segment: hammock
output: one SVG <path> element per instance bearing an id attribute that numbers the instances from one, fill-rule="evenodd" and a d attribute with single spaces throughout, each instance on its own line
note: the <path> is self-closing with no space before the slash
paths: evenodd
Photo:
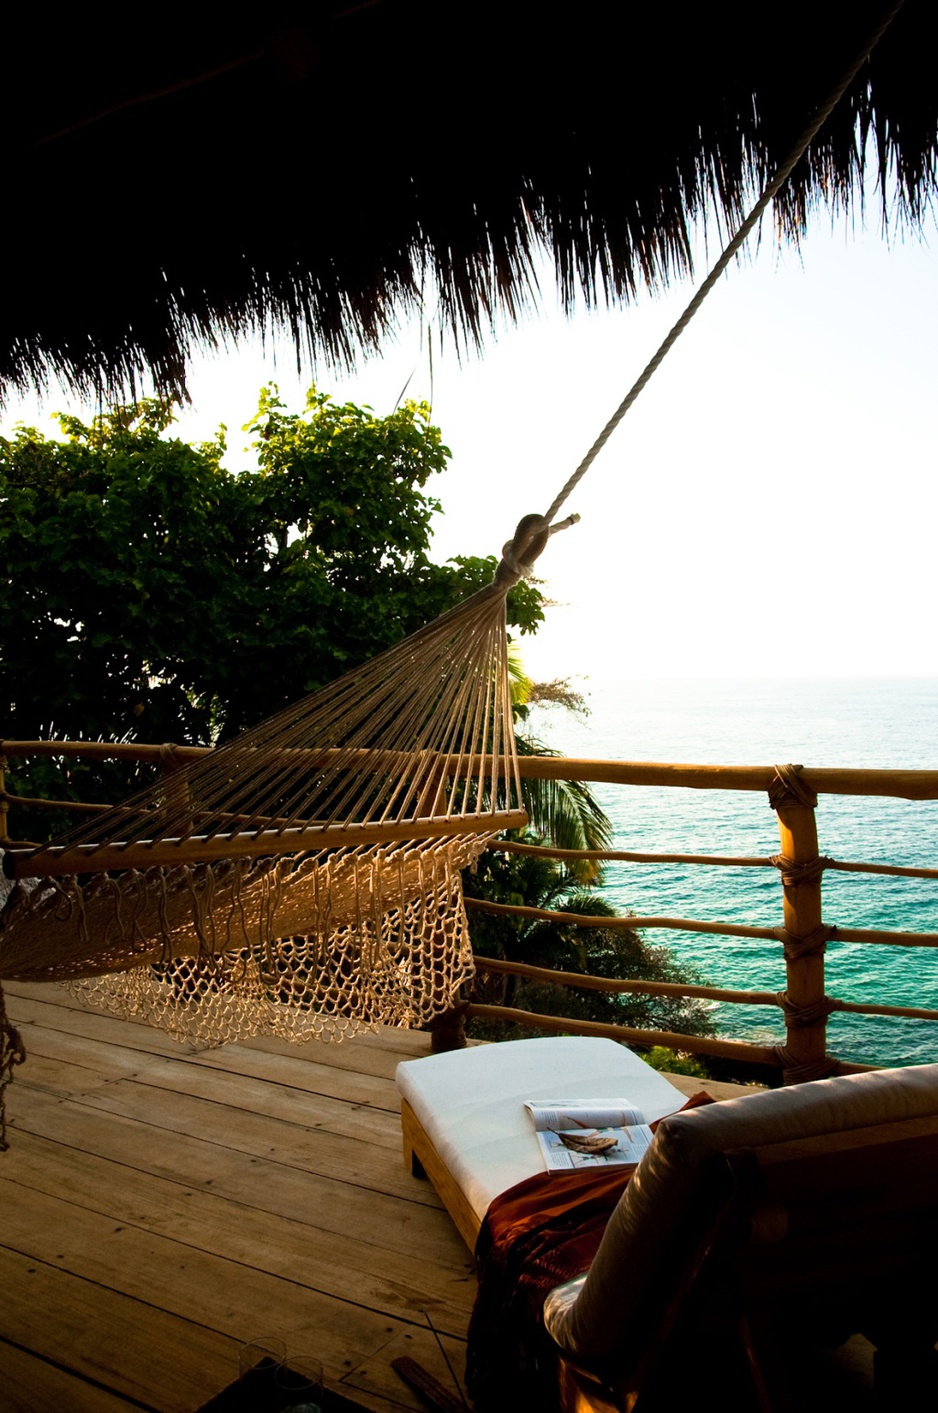
<path id="1" fill-rule="evenodd" d="M 137 1015 L 201 1046 L 261 1033 L 337 1039 L 365 1024 L 424 1025 L 449 1008 L 473 970 L 459 871 L 474 864 L 494 833 L 524 825 L 509 692 L 505 600 L 509 588 L 527 572 L 551 533 L 540 515 L 522 520 L 491 585 L 405 641 L 226 745 L 41 848 L 6 855 L 7 871 L 20 880 L 0 918 L 0 979 L 68 981 L 80 996 L 117 1013 Z"/>

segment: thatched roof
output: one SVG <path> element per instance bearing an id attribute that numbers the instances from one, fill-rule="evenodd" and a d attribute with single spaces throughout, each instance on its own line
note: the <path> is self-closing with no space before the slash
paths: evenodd
<path id="1" fill-rule="evenodd" d="M 885 0 L 798 0 L 770 9 L 739 0 L 713 5 L 639 5 L 594 0 L 553 13 L 531 0 L 481 0 L 470 7 L 413 0 L 352 0 L 288 5 L 271 1 L 243 12 L 194 6 L 130 7 L 103 32 L 86 6 L 53 21 L 42 8 L 6 29 L 6 286 L 0 318 L 0 384 L 23 388 L 57 374 L 83 391 L 114 393 L 148 372 L 164 392 L 179 388 L 193 341 L 220 341 L 281 320 L 320 357 L 350 361 L 435 279 L 447 321 L 470 340 L 528 296 L 531 249 L 542 241 L 552 250 L 565 297 L 627 298 L 641 282 L 658 286 L 689 268 L 688 226 L 711 199 L 730 220 L 774 166 L 887 7 Z M 776 215 L 787 235 L 797 234 L 814 202 L 858 204 L 862 150 L 869 138 L 881 173 L 894 172 L 903 214 L 916 221 L 934 188 L 938 139 L 938 7 L 930 0 L 908 0 L 785 193 Z"/>

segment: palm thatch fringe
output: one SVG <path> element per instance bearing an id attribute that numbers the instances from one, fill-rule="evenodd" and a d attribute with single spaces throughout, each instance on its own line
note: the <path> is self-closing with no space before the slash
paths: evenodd
<path id="1" fill-rule="evenodd" d="M 433 283 L 444 320 L 463 344 L 477 342 L 493 322 L 512 317 L 535 295 L 533 261 L 540 247 L 550 250 L 565 303 L 629 300 L 641 286 L 659 287 L 691 270 L 691 224 L 704 216 L 731 224 L 788 150 L 807 117 L 888 8 L 885 0 L 790 4 L 770 17 L 743 0 L 713 6 L 641 7 L 600 0 L 560 19 L 518 0 L 483 0 L 463 12 L 458 42 L 430 0 L 332 0 L 217 16 L 170 5 L 158 17 L 130 10 L 104 43 L 81 9 L 49 21 L 35 9 L 10 20 L 6 35 L 11 61 L 4 85 L 7 280 L 0 329 L 0 387 L 23 389 L 59 376 L 84 395 L 123 396 L 149 379 L 163 395 L 184 392 L 186 364 L 197 344 L 216 346 L 285 325 L 299 350 L 342 366 L 379 340 Z M 938 48 L 938 9 L 927 0 L 909 0 L 774 206 L 779 234 L 798 240 L 814 206 L 861 207 L 867 159 L 900 220 L 919 223 L 935 190 L 938 108 L 932 58 Z"/>

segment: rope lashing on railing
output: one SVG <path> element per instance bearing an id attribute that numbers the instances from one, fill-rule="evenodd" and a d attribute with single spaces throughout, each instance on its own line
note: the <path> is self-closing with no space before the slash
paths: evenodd
<path id="1" fill-rule="evenodd" d="M 684 331 L 801 159 L 902 7 L 904 0 L 895 0 L 884 18 L 834 87 L 825 103 L 819 108 L 798 137 L 792 149 L 695 294 L 679 319 L 669 332 L 583 459 L 567 481 L 544 517 L 550 523 L 583 477 L 677 340 Z"/>
<path id="2" fill-rule="evenodd" d="M 783 887 L 794 887 L 814 881 L 823 875 L 826 869 L 836 865 L 836 860 L 823 856 L 797 863 L 783 854 L 770 856 L 769 862 L 779 871 Z"/>
<path id="3" fill-rule="evenodd" d="M 802 777 L 803 765 L 777 765 L 775 767 L 775 774 L 768 790 L 769 805 L 774 810 L 786 805 L 797 804 L 814 809 L 818 803 L 818 796 L 807 784 Z"/>
<path id="4" fill-rule="evenodd" d="M 798 1028 L 807 1027 L 826 1020 L 834 1012 L 843 1009 L 843 1002 L 837 999 L 825 996 L 807 1004 L 798 1003 L 792 1000 L 787 990 L 777 993 L 777 1003 L 783 1012 L 787 1028 Z"/>
<path id="5" fill-rule="evenodd" d="M 827 942 L 836 937 L 837 931 L 836 927 L 823 924 L 803 937 L 795 937 L 783 928 L 777 930 L 777 935 L 783 946 L 783 953 L 786 961 L 800 960 L 807 957 L 824 955 Z"/>
<path id="6" fill-rule="evenodd" d="M 814 1061 L 804 1062 L 799 1061 L 786 1046 L 776 1046 L 774 1050 L 775 1057 L 783 1072 L 785 1084 L 798 1084 L 829 1077 L 840 1071 L 840 1063 L 837 1058 L 829 1055 Z"/>

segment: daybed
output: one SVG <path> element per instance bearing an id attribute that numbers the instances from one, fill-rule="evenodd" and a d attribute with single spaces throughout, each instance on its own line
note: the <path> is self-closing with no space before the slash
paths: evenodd
<path id="1" fill-rule="evenodd" d="M 524 1103 L 528 1099 L 625 1098 L 651 1122 L 682 1107 L 686 1096 L 624 1046 L 611 1040 L 576 1037 L 556 1037 L 478 1046 L 400 1064 L 396 1073 L 401 1096 L 405 1162 L 413 1168 L 415 1161 L 435 1186 L 468 1247 L 473 1251 L 485 1213 L 496 1197 L 544 1168 L 543 1162 Z"/>

